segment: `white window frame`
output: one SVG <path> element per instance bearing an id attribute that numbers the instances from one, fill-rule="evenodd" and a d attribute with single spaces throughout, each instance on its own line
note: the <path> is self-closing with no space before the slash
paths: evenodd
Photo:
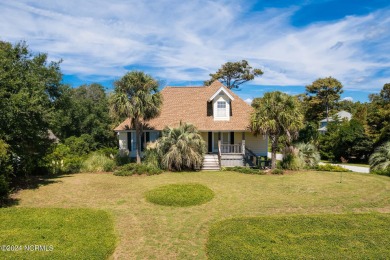
<path id="1" fill-rule="evenodd" d="M 216 108 L 217 115 L 215 116 L 222 118 L 228 117 L 227 116 L 227 102 L 225 101 L 217 101 L 217 110 Z M 222 107 L 219 106 L 221 105 Z"/>

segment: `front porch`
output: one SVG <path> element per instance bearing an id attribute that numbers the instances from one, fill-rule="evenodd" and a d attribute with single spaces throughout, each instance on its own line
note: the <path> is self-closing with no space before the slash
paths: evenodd
<path id="1" fill-rule="evenodd" d="M 211 160 L 211 156 L 205 158 L 205 164 L 203 169 L 208 169 L 208 167 L 212 161 L 216 164 L 209 167 L 215 169 L 218 165 L 218 168 L 223 167 L 246 166 L 252 167 L 259 165 L 258 156 L 266 156 L 263 151 L 267 149 L 268 143 L 266 138 L 261 136 L 254 136 L 251 132 L 200 132 L 207 145 L 207 151 L 209 155 L 215 155 L 215 160 Z"/>

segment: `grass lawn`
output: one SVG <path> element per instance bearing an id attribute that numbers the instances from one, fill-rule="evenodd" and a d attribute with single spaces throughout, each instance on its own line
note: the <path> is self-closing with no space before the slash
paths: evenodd
<path id="1" fill-rule="evenodd" d="M 151 190 L 146 193 L 146 199 L 151 202 L 160 205 L 182 207 L 198 205 L 205 203 L 211 200 L 215 196 L 212 190 L 205 186 L 200 184 L 192 184 L 175 184 L 165 185 Z"/>
<path id="2" fill-rule="evenodd" d="M 0 210 L 0 247 L 0 259 L 104 259 L 110 256 L 114 252 L 116 241 L 113 219 L 107 212 L 101 210 L 81 209 L 57 209 L 25 208 L 6 208 Z"/>
<path id="3" fill-rule="evenodd" d="M 241 218 L 236 218 L 219 222 L 211 227 L 207 248 L 209 259 L 297 259 L 301 258 L 312 259 L 380 259 L 390 256 L 390 214 L 374 214 L 311 215 Z"/>
<path id="4" fill-rule="evenodd" d="M 24 190 L 13 196 L 18 202 L 17 208 L 31 207 L 42 208 L 84 208 L 105 210 L 113 216 L 118 242 L 112 257 L 122 259 L 207 259 L 206 246 L 210 228 L 216 223 L 225 219 L 252 216 L 271 216 L 280 217 L 292 215 L 311 215 L 378 212 L 390 213 L 390 177 L 353 173 L 343 173 L 343 182 L 339 184 L 339 173 L 323 172 L 305 172 L 288 174 L 279 176 L 267 175 L 250 175 L 232 172 L 199 172 L 195 173 L 166 173 L 154 176 L 117 177 L 111 174 L 90 174 L 86 173 L 64 176 L 55 179 L 50 183 L 36 189 Z M 173 207 L 153 204 L 146 200 L 145 194 L 149 191 L 164 185 L 198 183 L 206 186 L 214 192 L 214 198 L 208 202 L 200 205 L 188 207 Z"/>

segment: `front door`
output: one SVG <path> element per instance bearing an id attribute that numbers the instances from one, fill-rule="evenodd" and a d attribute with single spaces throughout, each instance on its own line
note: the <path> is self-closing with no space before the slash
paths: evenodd
<path id="1" fill-rule="evenodd" d="M 221 144 L 230 144 L 230 132 L 221 132 Z M 213 140 L 213 152 L 217 153 L 218 151 L 218 139 L 219 133 L 217 132 L 213 132 L 213 136 L 212 134 Z"/>

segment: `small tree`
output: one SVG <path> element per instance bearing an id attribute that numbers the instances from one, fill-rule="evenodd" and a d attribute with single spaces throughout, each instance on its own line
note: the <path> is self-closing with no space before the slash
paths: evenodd
<path id="1" fill-rule="evenodd" d="M 303 125 L 303 115 L 300 104 L 297 99 L 297 98 L 278 91 L 265 93 L 263 98 L 258 98 L 253 101 L 252 105 L 255 109 L 251 116 L 250 129 L 255 134 L 268 134 L 271 140 L 271 150 L 272 156 L 271 161 L 271 167 L 273 170 L 276 166 L 276 155 L 279 139 L 282 135 L 285 135 L 287 139 L 287 143 L 289 143 L 298 136 L 298 131 Z"/>
<path id="2" fill-rule="evenodd" d="M 186 123 L 182 124 L 177 128 L 166 127 L 162 133 L 162 137 L 158 140 L 157 149 L 161 157 L 161 166 L 166 169 L 179 171 L 183 169 L 195 169 L 200 168 L 206 148 L 205 143 L 198 131 L 193 125 Z"/>
<path id="3" fill-rule="evenodd" d="M 253 69 L 246 60 L 236 62 L 228 62 L 222 65 L 222 66 L 217 72 L 213 74 L 209 74 L 212 78 L 209 80 L 204 82 L 204 85 L 208 86 L 209 85 L 216 80 L 221 81 L 228 89 L 237 88 L 242 84 L 248 81 L 252 80 L 257 76 L 263 75 L 263 71 L 260 69 Z"/>
<path id="4" fill-rule="evenodd" d="M 390 172 L 390 140 L 382 145 L 376 148 L 374 153 L 370 156 L 369 161 L 369 165 L 370 163 L 371 170 L 389 170 Z"/>
<path id="5" fill-rule="evenodd" d="M 136 131 L 136 153 L 137 163 L 141 163 L 141 139 L 143 128 L 143 124 L 149 120 L 158 116 L 159 115 L 162 102 L 162 97 L 158 90 L 159 83 L 150 76 L 140 71 L 133 71 L 127 73 L 119 80 L 114 83 L 115 85 L 114 93 L 110 98 L 110 110 L 112 114 L 121 117 L 125 117 L 129 118 L 132 127 L 134 127 Z"/>

